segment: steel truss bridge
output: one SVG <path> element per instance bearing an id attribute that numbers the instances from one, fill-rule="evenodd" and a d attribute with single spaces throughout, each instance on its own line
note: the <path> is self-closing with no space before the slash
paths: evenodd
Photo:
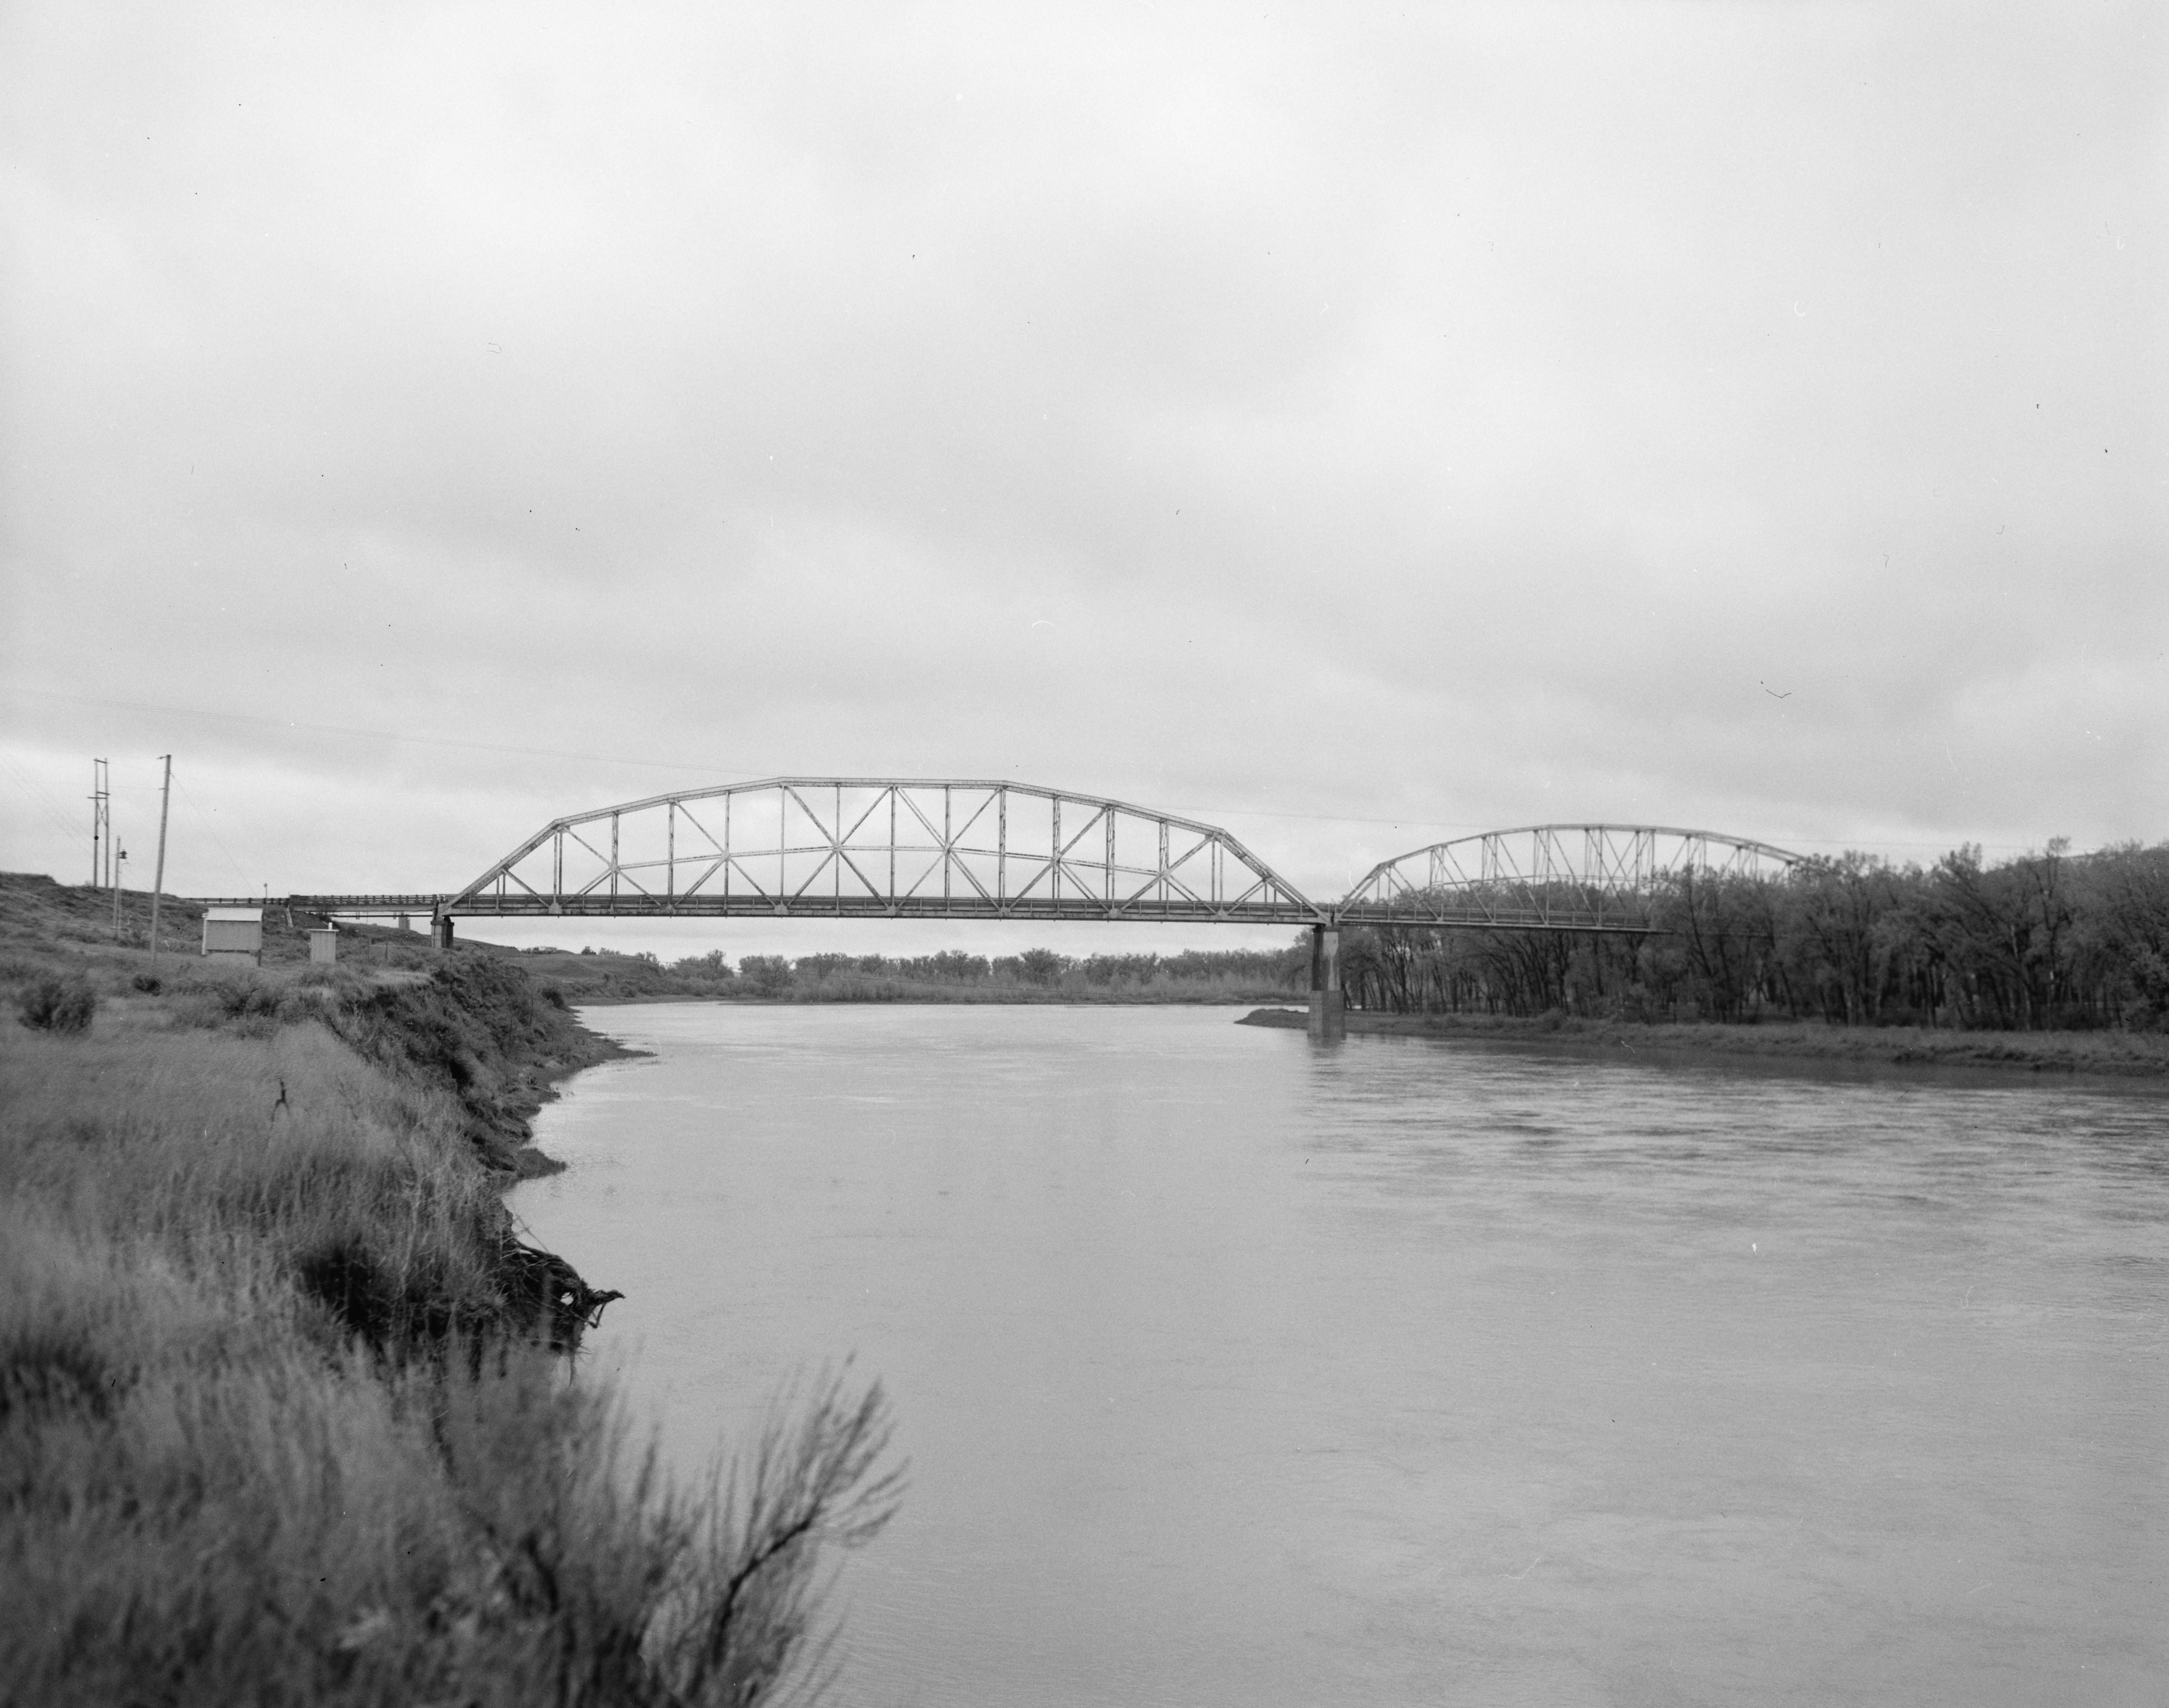
<path id="1" fill-rule="evenodd" d="M 1375 926 L 1649 933 L 1655 897 L 1683 878 L 1724 875 L 1772 877 L 1803 861 L 1783 849 L 1705 830 L 1601 824 L 1546 825 L 1490 832 L 1431 844 L 1378 864 L 1346 896 L 1325 902 L 1309 899 L 1223 828 L 1126 803 L 1007 781 L 791 777 L 675 792 L 554 819 L 456 893 L 290 896 L 285 906 L 348 918 L 427 914 L 447 941 L 452 918 L 594 917 L 905 918 L 1229 923 L 1336 928 Z"/>

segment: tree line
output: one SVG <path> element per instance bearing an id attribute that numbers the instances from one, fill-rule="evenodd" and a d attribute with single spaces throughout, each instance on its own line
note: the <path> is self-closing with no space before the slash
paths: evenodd
<path id="1" fill-rule="evenodd" d="M 1777 879 L 1682 872 L 1655 897 L 1652 934 L 1363 928 L 1343 938 L 1342 982 L 1351 1007 L 1393 1012 L 1537 1015 L 1550 1012 L 1644 1020 L 1815 1019 L 1846 1025 L 1901 1024 L 2032 1030 L 2071 1028 L 2163 1029 L 2169 1022 L 2169 845 L 2126 844 L 2076 856 L 2060 839 L 2038 853 L 1989 865 L 1978 847 L 1963 847 L 1925 868 L 1857 854 L 1805 863 Z"/>
<path id="2" fill-rule="evenodd" d="M 555 950 L 540 952 L 566 966 L 556 979 L 573 995 L 605 993 L 604 987 L 642 995 L 678 994 L 802 1001 L 1079 999 L 1106 1001 L 1216 1000 L 1282 997 L 1308 984 L 1308 936 L 1299 949 L 1067 955 L 1042 947 L 994 958 L 953 950 L 906 958 L 875 955 L 743 955 L 734 967 L 721 950 L 663 964 L 650 955 L 595 956 L 596 977 L 584 982 L 576 969 L 591 964 Z"/>

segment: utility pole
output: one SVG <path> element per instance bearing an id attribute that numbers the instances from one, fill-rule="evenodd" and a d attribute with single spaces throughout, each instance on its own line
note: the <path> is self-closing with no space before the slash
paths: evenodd
<path id="1" fill-rule="evenodd" d="M 108 861 L 106 847 L 109 840 L 109 791 L 107 760 L 93 758 L 93 792 L 91 798 L 93 805 L 92 887 L 100 886 L 105 881 Z"/>
<path id="2" fill-rule="evenodd" d="M 159 952 L 159 915 L 166 847 L 171 777 L 171 758 L 170 754 L 163 756 L 163 775 L 159 833 L 152 904 L 151 925 L 151 952 L 154 965 Z"/>

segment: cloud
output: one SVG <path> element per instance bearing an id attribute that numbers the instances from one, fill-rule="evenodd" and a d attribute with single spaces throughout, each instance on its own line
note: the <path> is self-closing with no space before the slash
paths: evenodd
<path id="1" fill-rule="evenodd" d="M 24 10 L 8 55 L 5 656 L 14 760 L 58 800 L 90 752 L 177 750 L 221 779 L 267 876 L 450 885 L 551 813 L 651 785 L 658 758 L 715 770 L 992 774 L 1260 815 L 1234 827 L 1300 880 L 1321 882 L 1386 853 L 1375 819 L 1461 826 L 1625 816 L 1818 843 L 2161 837 L 2169 792 L 2148 740 L 2163 689 L 2161 108 L 2147 73 L 2151 14 L 1889 8 L 1519 7 L 1251 13 L 482 7 Z M 8 863 L 58 864 L 49 816 L 20 806 Z"/>

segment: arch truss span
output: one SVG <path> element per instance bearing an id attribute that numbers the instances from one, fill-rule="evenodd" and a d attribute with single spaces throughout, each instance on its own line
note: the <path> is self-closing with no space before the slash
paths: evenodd
<path id="1" fill-rule="evenodd" d="M 1379 863 L 1351 891 L 1335 910 L 1344 923 L 1647 932 L 1652 928 L 1650 902 L 1682 878 L 1724 875 L 1770 879 L 1804 863 L 1804 857 L 1765 843 L 1713 832 L 1663 827 L 1601 824 L 1553 824 L 1491 832 L 1430 845 Z"/>
<path id="2" fill-rule="evenodd" d="M 1124 803 L 1009 781 L 786 777 L 660 795 L 553 820 L 440 907 L 445 915 L 899 918 L 1310 923 L 1324 914 L 1223 829 Z"/>

